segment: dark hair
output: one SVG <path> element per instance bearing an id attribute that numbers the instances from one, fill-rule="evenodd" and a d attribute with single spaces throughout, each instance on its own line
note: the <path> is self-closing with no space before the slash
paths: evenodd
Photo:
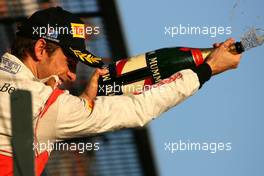
<path id="1" fill-rule="evenodd" d="M 12 45 L 11 50 L 11 54 L 15 55 L 15 56 L 21 60 L 25 60 L 23 59 L 28 56 L 28 55 L 32 57 L 32 58 L 36 58 L 34 50 L 35 45 L 37 41 L 38 40 L 23 37 L 19 36 L 18 35 Z M 47 52 L 47 53 L 50 57 L 55 51 L 57 49 L 60 47 L 59 45 L 48 41 L 46 41 L 46 45 L 45 48 Z"/>

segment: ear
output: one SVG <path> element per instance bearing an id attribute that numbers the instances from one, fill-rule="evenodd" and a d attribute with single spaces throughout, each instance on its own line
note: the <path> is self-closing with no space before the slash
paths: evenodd
<path id="1" fill-rule="evenodd" d="M 46 53 L 45 49 L 46 45 L 46 41 L 43 39 L 38 39 L 35 45 L 34 49 L 36 58 L 38 61 L 42 60 Z"/>

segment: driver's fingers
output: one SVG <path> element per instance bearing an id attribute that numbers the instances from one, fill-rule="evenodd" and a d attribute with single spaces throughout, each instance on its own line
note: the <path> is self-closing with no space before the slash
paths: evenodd
<path id="1" fill-rule="evenodd" d="M 104 75 L 110 72 L 109 71 L 107 68 L 103 68 L 101 69 L 97 69 L 97 70 L 99 74 L 100 75 Z"/>
<path id="2" fill-rule="evenodd" d="M 225 48 L 223 49 L 228 49 L 233 43 L 234 45 L 235 39 L 231 38 L 230 38 L 228 39 L 223 43 L 222 43 L 220 47 Z"/>
<path id="3" fill-rule="evenodd" d="M 215 43 L 214 42 L 213 47 L 216 48 L 220 47 L 222 43 Z"/>
<path id="4" fill-rule="evenodd" d="M 109 72 L 108 69 L 105 68 L 101 69 L 97 68 L 93 74 L 90 79 L 90 83 L 93 84 L 97 84 L 98 80 L 101 75 L 104 75 L 108 73 Z"/>

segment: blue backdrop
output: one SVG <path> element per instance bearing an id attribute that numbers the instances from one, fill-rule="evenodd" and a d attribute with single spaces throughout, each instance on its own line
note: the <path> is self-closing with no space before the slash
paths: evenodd
<path id="1" fill-rule="evenodd" d="M 245 53 L 238 69 L 214 77 L 195 95 L 180 105 L 172 109 L 153 122 L 149 125 L 154 152 L 159 172 L 163 176 L 192 176 L 196 175 L 211 176 L 255 176 L 264 175 L 264 107 L 264 81 L 263 77 L 264 53 L 264 46 L 250 50 Z M 166 0 L 117 0 L 129 51 L 131 56 L 158 48 L 173 46 L 209 47 L 215 42 L 220 42 L 231 36 L 238 40 L 245 31 L 252 26 L 264 28 L 264 0 L 224 0 L 220 1 L 206 0 L 190 0 L 186 1 Z M 167 35 L 165 28 L 174 27 L 174 32 L 181 27 L 190 27 L 211 28 L 211 35 L 205 31 L 201 34 L 181 34 Z M 208 144 L 212 148 L 201 150 L 195 150 L 169 151 L 165 146 L 172 142 L 175 149 L 181 143 L 198 143 L 202 145 Z M 213 35 L 215 27 L 223 27 L 218 34 Z M 214 144 L 218 144 L 218 150 L 214 151 Z M 231 34 L 225 28 L 231 29 Z"/>

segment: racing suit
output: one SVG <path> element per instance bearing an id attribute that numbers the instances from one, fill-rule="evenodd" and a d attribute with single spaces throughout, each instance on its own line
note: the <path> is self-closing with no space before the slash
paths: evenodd
<path id="1" fill-rule="evenodd" d="M 202 68 L 195 70 L 187 69 L 176 73 L 169 78 L 163 80 L 146 91 L 138 92 L 134 94 L 115 96 L 97 96 L 92 107 L 83 99 L 79 97 L 71 95 L 67 90 L 54 89 L 46 85 L 34 76 L 30 70 L 17 58 L 13 55 L 7 53 L 2 56 L 0 63 L 0 150 L 0 176 L 5 175 L 12 174 L 12 150 L 10 142 L 12 136 L 11 132 L 10 97 L 10 93 L 17 89 L 29 90 L 32 95 L 33 118 L 34 140 L 38 143 L 48 143 L 75 137 L 85 136 L 115 130 L 122 128 L 139 127 L 143 126 L 170 108 L 176 105 L 195 93 L 203 83 L 209 79 L 211 75 L 207 65 L 203 65 Z M 40 175 L 48 159 L 50 150 L 43 150 L 36 148 L 36 169 L 37 175 Z"/>

